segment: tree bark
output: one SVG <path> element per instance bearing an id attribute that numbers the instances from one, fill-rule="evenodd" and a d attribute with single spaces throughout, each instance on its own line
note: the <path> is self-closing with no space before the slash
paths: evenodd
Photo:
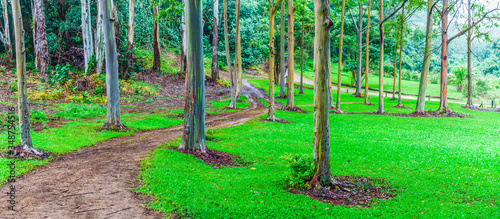
<path id="1" fill-rule="evenodd" d="M 358 19 L 359 23 L 357 31 L 358 41 L 358 48 L 357 53 L 358 51 L 357 74 L 356 87 L 355 96 L 357 97 L 361 97 L 361 93 L 362 87 L 361 88 L 362 74 L 362 41 L 363 27 L 362 29 L 363 21 L 363 6 L 361 2 L 358 3 L 359 8 L 358 13 L 359 11 Z"/>
<path id="2" fill-rule="evenodd" d="M 134 38 L 134 31 L 135 7 L 135 0 L 129 0 L 129 15 L 127 39 L 128 46 L 127 46 L 129 65 L 127 68 L 127 72 L 130 72 L 133 64 L 132 59 L 133 59 L 133 55 L 132 50 L 133 52 Z"/>
<path id="3" fill-rule="evenodd" d="M 9 17 L 7 5 L 7 0 L 1 0 L 2 5 L 3 9 L 4 25 L 4 43 L 8 52 L 9 58 L 9 62 L 13 62 L 13 51 L 11 37 L 9 23 Z"/>
<path id="4" fill-rule="evenodd" d="M 114 22 L 117 22 L 117 18 L 112 15 L 113 7 L 114 7 L 113 0 L 100 0 L 100 6 L 102 7 L 103 15 L 103 30 L 105 42 L 106 72 L 107 103 L 107 119 L 106 124 L 102 127 L 112 129 L 127 129 L 121 122 L 120 112 L 119 81 L 118 64 L 116 43 L 116 39 Z"/>
<path id="5" fill-rule="evenodd" d="M 35 21 L 33 22 L 35 37 L 34 42 L 35 40 L 35 60 L 36 66 L 40 71 L 40 73 L 44 76 L 46 83 L 48 80 L 48 76 L 47 71 L 49 59 L 49 55 L 47 39 L 46 24 L 45 20 L 44 5 L 43 0 L 34 0 L 34 9 L 33 7 Z"/>
<path id="6" fill-rule="evenodd" d="M 301 34 L 301 70 L 300 87 L 300 94 L 304 94 L 303 89 L 303 81 L 304 63 L 304 27 L 305 9 L 306 9 L 305 5 L 305 1 L 303 1 L 302 21 Z"/>
<path id="7" fill-rule="evenodd" d="M 241 47 L 241 43 L 240 22 L 240 0 L 236 0 L 236 42 L 235 61 L 234 66 L 235 64 L 234 70 L 236 74 L 237 78 L 237 83 L 236 98 L 239 98 L 242 85 L 242 74 Z"/>
<path id="8" fill-rule="evenodd" d="M 467 32 L 467 43 L 468 47 L 467 52 L 467 68 L 468 76 L 467 74 L 468 85 L 468 89 L 467 102 L 466 107 L 469 108 L 473 108 L 474 106 L 472 102 L 472 70 L 471 55 L 471 51 L 472 35 L 471 28 L 469 28 Z M 471 13 L 471 0 L 468 0 L 468 27 L 470 27 L 472 22 L 471 23 L 472 18 Z"/>
<path id="9" fill-rule="evenodd" d="M 365 66 L 365 94 L 364 92 L 365 98 L 365 104 L 371 104 L 369 103 L 368 94 L 368 83 L 369 65 L 369 44 L 370 40 L 369 39 L 370 27 L 371 9 L 371 4 L 372 6 L 371 0 L 369 0 L 368 10 L 367 23 L 367 27 L 366 32 L 367 30 L 366 37 L 366 50 L 365 59 L 366 57 Z"/>
<path id="10" fill-rule="evenodd" d="M 293 0 L 288 0 L 288 84 L 287 103 L 287 107 L 289 108 L 293 108 L 295 107 L 294 102 L 294 78 L 295 70 L 294 47 L 294 13 L 295 9 L 293 5 Z"/>
<path id="11" fill-rule="evenodd" d="M 313 147 L 315 171 L 313 180 L 317 180 L 325 185 L 331 182 L 330 159 L 330 151 L 329 147 L 330 143 L 329 130 L 329 102 L 331 98 L 329 85 L 330 63 L 330 28 L 333 24 L 333 22 L 330 18 L 330 0 L 314 0 L 315 14 L 315 19 L 314 66 L 314 85 L 314 134 Z"/>
<path id="12" fill-rule="evenodd" d="M 394 64 L 393 82 L 393 89 L 392 96 L 391 100 L 395 100 L 396 86 L 396 79 L 397 65 L 398 49 L 398 45 L 400 38 L 401 35 L 399 34 L 403 34 L 401 32 L 401 27 L 398 28 L 398 29 L 395 46 L 396 48 L 395 47 Z M 403 19 L 403 17 L 400 18 Z"/>
<path id="13" fill-rule="evenodd" d="M 345 8 L 345 0 L 342 0 L 341 19 L 340 37 L 339 40 L 339 53 L 338 72 L 338 73 L 337 94 L 335 112 L 338 113 L 343 113 L 343 112 L 340 107 L 341 91 L 342 84 L 341 83 L 342 62 L 343 48 L 343 36 L 344 28 Z"/>
<path id="14" fill-rule="evenodd" d="M 102 7 L 98 6 L 97 8 L 98 12 L 97 20 L 96 27 L 97 25 L 96 32 L 96 73 L 101 74 L 104 66 L 104 53 L 105 53 L 104 49 L 105 39 L 104 40 L 103 26 L 104 12 Z"/>
<path id="15" fill-rule="evenodd" d="M 158 15 L 159 7 L 160 6 L 156 5 L 156 0 L 153 0 L 153 19 L 154 39 L 153 47 L 154 55 L 153 66 L 152 71 L 156 72 L 160 71 L 161 65 L 161 58 L 159 40 L 159 25 L 157 19 Z"/>
<path id="16" fill-rule="evenodd" d="M 235 108 L 236 106 L 236 78 L 234 74 L 234 71 L 231 70 L 231 59 L 229 47 L 228 29 L 227 12 L 227 0 L 223 0 L 224 8 L 224 35 L 225 41 L 226 59 L 228 72 L 230 77 L 231 95 L 231 101 L 229 107 Z"/>
<path id="17" fill-rule="evenodd" d="M 270 22 L 269 29 L 269 42 L 270 40 L 269 49 L 270 54 L 269 57 L 269 108 L 267 120 L 273 121 L 277 120 L 274 114 L 275 109 L 274 86 L 274 70 L 275 52 L 274 39 L 274 35 L 275 19 L 274 21 L 275 14 L 279 5 L 281 4 L 283 0 L 278 0 L 275 6 L 271 5 L 271 1 L 268 3 L 270 3 L 269 22 Z"/>
<path id="18" fill-rule="evenodd" d="M 449 14 L 448 7 L 448 0 L 443 0 L 443 9 L 441 13 L 442 35 L 442 40 L 441 63 L 441 80 L 440 105 L 438 111 L 442 113 L 446 113 L 451 111 L 448 105 L 447 96 L 447 85 L 448 77 L 447 79 L 448 69 L 448 63 L 447 59 L 448 51 L 448 42 L 449 44 L 447 32 L 448 28 L 448 12 Z"/>
<path id="19" fill-rule="evenodd" d="M 89 63 L 93 55 L 94 55 L 93 50 L 93 43 L 92 34 L 91 21 L 90 0 L 81 0 L 82 22 L 82 32 L 83 40 L 84 54 L 85 68 L 85 72 L 89 72 Z"/>
<path id="20" fill-rule="evenodd" d="M 384 17 L 383 0 L 380 0 L 380 21 L 381 21 L 379 25 L 380 37 L 379 36 L 380 41 L 379 42 L 380 46 L 379 59 L 380 57 L 379 66 L 379 100 L 378 113 L 383 114 L 384 112 L 384 99 L 383 94 L 384 90 L 383 85 L 384 65 L 384 47 L 385 41 L 384 36 L 385 38 L 384 27 L 384 21 L 383 23 Z"/>
<path id="21" fill-rule="evenodd" d="M 186 58 L 187 50 L 187 41 L 186 26 L 185 13 L 186 9 L 185 0 L 182 0 L 183 5 L 184 3 L 184 8 L 183 13 L 181 19 L 181 37 L 182 41 L 181 55 L 181 72 L 184 74 L 186 74 L 187 70 L 187 62 Z"/>
<path id="22" fill-rule="evenodd" d="M 420 81 L 418 98 L 415 113 L 421 114 L 425 113 L 425 96 L 427 84 L 427 77 L 430 65 L 431 52 L 432 42 L 432 37 L 433 21 L 432 10 L 433 0 L 428 0 L 427 24 L 426 31 L 426 39 L 424 55 L 423 65 L 421 73 L 421 77 Z"/>
<path id="23" fill-rule="evenodd" d="M 285 93 L 285 87 L 286 83 L 285 74 L 285 27 L 285 1 L 282 1 L 281 6 L 280 17 L 281 15 L 280 25 L 281 29 L 280 30 L 280 93 L 279 97 L 281 98 L 284 97 Z"/>
<path id="24" fill-rule="evenodd" d="M 401 36 L 399 52 L 399 74 L 398 93 L 398 102 L 397 107 L 403 107 L 403 105 L 401 103 L 401 87 L 402 77 L 401 73 L 402 67 L 402 51 L 404 39 L 404 19 L 402 19 L 400 24 L 401 32 Z M 405 18 L 404 9 L 404 7 L 403 6 L 402 13 L 402 18 Z"/>
<path id="25" fill-rule="evenodd" d="M 217 51 L 218 53 L 218 27 L 219 19 L 218 21 L 219 11 L 219 0 L 214 0 L 213 11 L 213 31 L 212 52 L 212 79 L 215 84 L 219 78 L 218 56 Z"/>
<path id="26" fill-rule="evenodd" d="M 27 85 L 25 51 L 25 45 L 23 25 L 21 10 L 19 0 L 11 0 L 11 3 L 13 15 L 13 20 L 15 39 L 16 61 L 16 66 L 18 78 L 18 106 L 19 120 L 21 140 L 20 144 L 23 149 L 36 155 L 39 156 L 43 155 L 43 152 L 33 147 L 30 131 L 29 112 L 28 100 Z"/>
<path id="27" fill-rule="evenodd" d="M 202 18 L 202 0 L 186 0 L 186 21 L 188 44 L 189 46 L 187 56 L 188 62 L 187 66 L 188 70 L 187 74 L 185 100 L 186 98 L 185 117 L 185 128 L 181 144 L 179 148 L 187 150 L 206 152 L 207 148 L 205 134 L 205 86 L 204 81 L 203 48 L 203 37 L 202 33 L 203 29 Z"/>

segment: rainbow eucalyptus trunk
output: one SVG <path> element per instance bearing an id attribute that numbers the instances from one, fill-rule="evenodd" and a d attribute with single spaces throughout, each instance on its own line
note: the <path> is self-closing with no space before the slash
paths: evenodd
<path id="1" fill-rule="evenodd" d="M 401 29 L 402 28 L 398 28 L 398 34 L 397 32 L 396 42 L 395 47 L 396 45 L 394 59 L 394 64 L 393 81 L 393 89 L 392 96 L 391 100 L 395 100 L 397 98 L 395 97 L 396 91 L 396 78 L 397 66 L 398 48 L 398 44 L 400 39 Z M 403 18 L 404 17 L 400 18 L 403 19 Z"/>
<path id="2" fill-rule="evenodd" d="M 357 30 L 358 44 L 357 52 L 358 56 L 357 65 L 357 75 L 355 96 L 357 97 L 361 97 L 361 93 L 362 87 L 361 83 L 362 79 L 362 48 L 363 18 L 363 6 L 361 2 L 358 3 L 359 8 L 358 15 L 359 15 L 358 20 L 359 22 Z"/>
<path id="3" fill-rule="evenodd" d="M 447 33 L 448 27 L 448 0 L 443 0 L 443 8 L 441 16 L 442 29 L 441 31 L 442 35 L 442 40 L 441 63 L 441 81 L 440 104 L 438 112 L 443 113 L 447 113 L 451 111 L 448 105 L 447 96 L 447 88 L 448 80 L 447 76 L 448 72 L 448 63 L 447 59 L 448 51 L 448 37 Z"/>
<path id="4" fill-rule="evenodd" d="M 295 8 L 293 6 L 293 0 L 288 0 L 288 82 L 287 103 L 287 107 L 290 108 L 295 108 L 294 101 L 294 79 L 295 70 L 294 47 L 294 12 Z"/>
<path id="5" fill-rule="evenodd" d="M 154 38 L 153 49 L 154 53 L 154 57 L 152 71 L 156 72 L 160 71 L 161 63 L 161 58 L 159 40 L 159 25 L 157 20 L 159 8 L 158 4 L 157 6 L 155 0 L 153 0 L 153 20 Z"/>
<path id="6" fill-rule="evenodd" d="M 35 51 L 35 62 L 36 66 L 40 71 L 40 72 L 44 77 L 46 82 L 48 79 L 47 68 L 49 64 L 49 55 L 47 39 L 46 24 L 45 20 L 44 5 L 43 0 L 34 0 L 33 10 L 34 12 L 33 16 L 35 20 L 34 19 L 33 26 L 33 30 L 35 37 L 34 41 L 35 43 L 34 49 Z"/>
<path id="7" fill-rule="evenodd" d="M 23 149 L 38 156 L 44 155 L 43 152 L 33 147 L 30 131 L 29 112 L 27 86 L 25 51 L 25 45 L 23 25 L 21 10 L 19 0 L 12 0 L 11 3 L 13 15 L 13 20 L 15 39 L 16 61 L 16 66 L 18 78 L 18 106 L 19 120 L 21 140 L 20 143 Z"/>
<path id="8" fill-rule="evenodd" d="M 473 108 L 474 106 L 472 100 L 472 69 L 471 56 L 471 52 L 472 32 L 470 28 L 468 30 L 467 39 L 467 43 L 468 47 L 467 52 L 467 71 L 468 73 L 467 77 L 468 83 L 467 102 L 466 107 L 469 108 Z M 468 27 L 471 27 L 471 18 L 472 20 L 471 13 L 471 0 L 468 0 Z"/>
<path id="9" fill-rule="evenodd" d="M 432 10 L 433 0 L 428 0 L 427 22 L 426 33 L 426 41 L 424 55 L 423 65 L 422 69 L 417 102 L 415 113 L 421 114 L 425 114 L 425 96 L 427 84 L 427 77 L 430 65 L 431 52 L 432 42 L 432 37 L 433 21 Z"/>
<path id="10" fill-rule="evenodd" d="M 365 59 L 366 57 L 365 66 L 365 94 L 364 92 L 365 98 L 365 104 L 371 104 L 369 103 L 368 94 L 368 83 L 369 65 L 369 44 L 370 40 L 369 39 L 370 27 L 371 9 L 372 3 L 371 5 L 371 0 L 369 0 L 368 10 L 366 36 L 366 50 Z"/>
<path id="11" fill-rule="evenodd" d="M 12 44 L 10 36 L 9 19 L 9 17 L 7 5 L 7 0 L 1 0 L 3 10 L 4 24 L 4 32 L 3 41 L 9 56 L 9 62 L 12 62 L 13 55 L 13 51 Z"/>
<path id="12" fill-rule="evenodd" d="M 217 51 L 218 53 L 218 27 L 219 19 L 218 21 L 219 11 L 219 0 L 215 0 L 214 2 L 213 9 L 213 31 L 212 52 L 212 70 L 211 74 L 212 76 L 212 80 L 215 84 L 219 78 L 218 56 Z"/>
<path id="13" fill-rule="evenodd" d="M 300 86 L 300 94 L 304 94 L 303 89 L 303 81 L 304 63 L 304 26 L 305 8 L 305 1 L 303 1 L 302 21 L 301 34 L 301 69 Z"/>
<path id="14" fill-rule="evenodd" d="M 184 131 L 181 144 L 179 148 L 187 150 L 206 152 L 207 148 L 205 134 L 205 91 L 204 78 L 203 51 L 203 37 L 202 32 L 203 28 L 202 19 L 202 0 L 186 0 L 186 21 L 188 45 L 187 58 L 187 65 L 188 69 L 186 81 L 186 87 L 185 100 L 186 98 Z"/>
<path id="15" fill-rule="evenodd" d="M 235 65 L 234 70 L 237 76 L 237 83 L 236 98 L 239 98 L 242 85 L 242 72 L 241 43 L 240 22 L 240 0 L 236 0 L 236 49 L 235 54 L 236 58 L 235 59 Z"/>
<path id="16" fill-rule="evenodd" d="M 230 79 L 231 101 L 229 107 L 234 108 L 236 107 L 236 79 L 234 71 L 231 70 L 231 60 L 229 46 L 228 30 L 227 13 L 227 0 L 223 1 L 224 6 L 223 11 L 224 9 L 224 35 L 225 43 L 226 57 L 227 67 L 230 78 Z"/>
<path id="17" fill-rule="evenodd" d="M 285 1 L 282 1 L 280 14 L 281 18 L 280 27 L 281 27 L 280 32 L 280 78 L 280 93 L 279 97 L 281 98 L 284 97 L 285 93 L 286 82 L 285 77 L 285 26 L 285 15 L 284 17 L 285 12 L 284 7 L 285 9 Z"/>
<path id="18" fill-rule="evenodd" d="M 379 26 L 380 35 L 380 39 L 379 42 L 380 46 L 379 59 L 380 57 L 379 66 L 379 104 L 377 113 L 383 114 L 384 112 L 384 101 L 383 94 L 384 90 L 383 85 L 383 79 L 384 71 L 383 67 L 384 59 L 384 45 L 385 41 L 384 36 L 385 38 L 384 27 L 384 22 L 382 22 L 384 19 L 383 0 L 380 0 L 380 20 L 381 22 Z"/>
<path id="19" fill-rule="evenodd" d="M 339 41 L 339 54 L 338 73 L 337 93 L 335 112 L 338 113 L 343 113 L 343 112 L 340 107 L 341 91 L 341 86 L 342 88 L 341 81 L 342 62 L 342 58 L 343 50 L 342 52 L 343 46 L 343 38 L 345 11 L 345 0 L 342 0 L 341 20 L 340 38 Z"/>
<path id="20" fill-rule="evenodd" d="M 275 109 L 274 86 L 274 72 L 275 52 L 274 39 L 274 35 L 275 19 L 274 21 L 275 14 L 279 5 L 281 4 L 283 0 L 278 0 L 274 6 L 269 2 L 270 3 L 269 22 L 270 22 L 269 29 L 269 41 L 270 39 L 269 50 L 270 51 L 269 60 L 269 108 L 267 120 L 273 121 L 277 120 L 274 114 Z"/>
<path id="21" fill-rule="evenodd" d="M 398 104 L 395 106 L 400 108 L 404 106 L 401 103 L 401 87 L 402 77 L 401 73 L 402 67 L 402 51 L 404 39 L 403 35 L 404 33 L 404 19 L 401 19 L 400 27 L 401 31 L 401 36 L 399 52 L 399 74 L 398 93 Z M 404 8 L 403 6 L 402 13 L 402 18 L 405 18 L 404 12 Z"/>
<path id="22" fill-rule="evenodd" d="M 91 19 L 90 0 L 81 0 L 82 22 L 82 27 L 83 43 L 84 51 L 85 71 L 88 72 L 89 70 L 89 63 L 93 55 L 93 41 L 92 36 Z"/>
<path id="23" fill-rule="evenodd" d="M 106 72 L 107 103 L 107 119 L 106 123 L 102 128 L 115 129 L 128 129 L 121 123 L 120 110 L 119 85 L 118 65 L 117 54 L 115 29 L 114 22 L 117 22 L 117 18 L 112 16 L 112 13 L 114 5 L 112 0 L 100 0 L 100 6 L 103 13 L 103 30 L 105 42 Z"/>
<path id="24" fill-rule="evenodd" d="M 314 116 L 314 134 L 313 147 L 315 171 L 313 181 L 317 180 L 324 185 L 331 183 L 332 178 L 330 170 L 330 152 L 329 147 L 330 143 L 329 132 L 329 113 L 330 89 L 329 85 L 330 63 L 330 29 L 334 22 L 329 18 L 330 12 L 330 0 L 314 0 L 315 14 L 315 24 L 314 61 Z"/>
<path id="25" fill-rule="evenodd" d="M 181 42 L 182 40 L 181 47 L 181 72 L 184 74 L 186 74 L 187 70 L 187 62 L 186 58 L 187 50 L 187 41 L 186 26 L 185 13 L 186 9 L 185 0 L 182 0 L 183 5 L 184 3 L 184 8 L 183 13 L 181 17 Z"/>
<path id="26" fill-rule="evenodd" d="M 135 14 L 134 10 L 135 6 L 135 0 L 129 0 L 129 15 L 127 39 L 128 47 L 127 45 L 128 57 L 129 61 L 128 62 L 127 72 L 130 72 L 133 64 L 132 60 L 133 58 L 132 49 L 133 51 L 134 37 L 134 24 Z"/>
<path id="27" fill-rule="evenodd" d="M 101 7 L 97 7 L 98 12 L 96 28 L 96 37 L 95 35 L 96 43 L 96 72 L 101 75 L 104 64 L 104 45 L 105 43 L 103 29 L 103 21 L 104 13 Z"/>

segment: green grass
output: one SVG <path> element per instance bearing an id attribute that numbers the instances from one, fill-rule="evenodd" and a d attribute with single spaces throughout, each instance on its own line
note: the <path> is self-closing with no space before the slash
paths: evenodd
<path id="1" fill-rule="evenodd" d="M 406 80 L 402 80 L 402 93 L 409 94 L 417 95 L 419 90 L 419 81 Z M 312 61 L 314 60 L 306 60 L 304 67 L 304 77 L 314 81 L 313 74 L 314 76 Z M 439 97 L 440 95 L 440 84 L 434 84 L 429 82 L 427 86 L 426 95 L 436 96 Z M 374 74 L 369 74 L 368 82 L 369 88 L 379 89 L 379 76 Z M 452 98 L 456 98 L 463 99 L 464 97 L 462 93 L 457 91 L 453 85 L 449 85 L 448 93 L 448 97 Z M 338 83 L 338 63 L 331 63 L 332 83 Z M 351 84 L 353 80 L 351 73 L 347 72 L 342 72 L 341 76 L 341 80 L 342 84 Z M 393 77 L 384 77 L 384 90 L 392 92 L 393 88 Z M 300 76 L 300 65 L 297 65 L 296 73 Z M 396 92 L 398 88 L 398 81 L 396 81 Z M 363 80 L 362 85 L 364 89 L 365 83 Z M 378 69 L 374 70 L 378 73 Z"/>
<path id="2" fill-rule="evenodd" d="M 253 120 L 239 126 L 214 130 L 210 134 L 217 142 L 207 142 L 209 148 L 223 151 L 239 156 L 243 161 L 253 163 L 249 166 L 234 168 L 214 168 L 190 156 L 166 148 L 179 145 L 179 140 L 168 143 L 156 149 L 142 164 L 144 185 L 136 190 L 151 195 L 157 200 L 148 206 L 167 213 L 175 211 L 177 215 L 194 218 L 406 218 L 499 218 L 500 178 L 500 113 L 473 111 L 460 108 L 458 104 L 449 104 L 454 111 L 471 114 L 473 118 L 417 118 L 351 114 L 347 115 L 330 114 L 331 166 L 333 175 L 349 175 L 378 177 L 387 180 L 396 190 L 397 197 L 387 201 L 378 201 L 370 208 L 361 208 L 334 206 L 316 201 L 302 195 L 291 195 L 285 189 L 285 179 L 290 175 L 286 161 L 279 157 L 288 154 L 312 154 L 313 124 L 312 90 L 306 89 L 304 95 L 296 97 L 296 103 L 309 113 L 303 114 L 276 110 L 276 117 L 293 122 L 288 124 L 265 122 Z M 368 106 L 355 103 L 344 103 L 342 109 L 348 112 L 374 112 L 378 106 Z M 385 109 L 389 112 L 411 112 L 415 109 L 398 109 L 390 107 L 396 103 L 387 99 Z M 343 93 L 342 99 L 347 102 L 359 102 L 363 100 Z M 253 84 L 266 89 L 265 80 L 252 80 Z M 435 110 L 438 106 L 437 101 L 426 104 L 428 110 Z M 416 101 L 403 101 L 405 105 L 413 108 Z M 372 103 L 376 103 L 376 98 L 371 98 Z"/>
<path id="3" fill-rule="evenodd" d="M 145 69 L 151 69 L 153 66 L 154 54 L 153 50 L 147 49 L 137 49 L 135 53 L 136 56 L 141 59 Z M 175 67 L 175 61 L 165 59 L 166 55 L 162 53 L 160 60 L 161 61 L 160 70 L 161 72 L 170 73 L 177 73 L 181 70 L 177 67 Z"/>
<path id="4" fill-rule="evenodd" d="M 211 101 L 210 104 L 211 104 L 213 109 L 216 110 L 218 110 L 223 108 L 229 106 L 229 105 L 231 101 L 230 99 L 225 99 L 227 100 L 219 101 Z M 236 102 L 236 107 L 239 108 L 244 109 L 250 106 L 250 100 L 249 102 L 246 96 L 240 96 L 240 99 L 237 99 Z M 237 109 L 235 110 L 224 110 L 222 111 L 231 112 L 235 112 L 240 110 Z"/>
<path id="5" fill-rule="evenodd" d="M 101 117 L 106 115 L 106 107 L 96 104 L 74 104 L 71 103 L 67 104 L 60 104 L 58 107 L 59 112 L 55 113 L 54 115 L 67 120 L 83 119 L 97 117 Z"/>

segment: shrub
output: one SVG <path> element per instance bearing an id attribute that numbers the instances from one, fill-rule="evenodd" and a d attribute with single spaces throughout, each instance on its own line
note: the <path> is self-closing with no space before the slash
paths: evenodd
<path id="1" fill-rule="evenodd" d="M 308 155 L 290 154 L 281 157 L 289 164 L 287 165 L 290 169 L 290 175 L 287 179 L 287 185 L 291 187 L 296 188 L 302 189 L 307 188 L 314 175 L 314 169 L 313 158 Z"/>

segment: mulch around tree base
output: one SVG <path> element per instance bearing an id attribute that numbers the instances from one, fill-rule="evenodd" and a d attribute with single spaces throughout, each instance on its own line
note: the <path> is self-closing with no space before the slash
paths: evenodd
<path id="1" fill-rule="evenodd" d="M 21 145 L 22 144 L 20 144 L 16 146 L 13 151 L 9 151 L 5 153 L 4 154 L 3 152 L 1 157 L 13 158 L 22 159 L 41 160 L 43 160 L 47 158 L 52 155 L 50 152 L 46 152 L 39 149 L 35 149 L 42 153 L 41 155 L 38 155 L 30 151 L 25 150 Z"/>
<path id="2" fill-rule="evenodd" d="M 306 113 L 306 111 L 296 106 L 292 107 L 288 107 L 284 106 L 281 110 L 283 111 L 298 112 L 300 111 L 302 113 Z"/>
<path id="3" fill-rule="evenodd" d="M 205 163 L 212 166 L 218 167 L 222 166 L 231 167 L 237 167 L 242 166 L 236 162 L 237 157 L 236 155 L 228 154 L 228 153 L 216 150 L 207 149 L 206 153 L 204 153 L 200 151 L 195 151 L 180 149 L 176 147 L 174 147 L 168 148 L 185 154 L 189 154 L 194 156 L 195 157 L 202 160 Z"/>
<path id="4" fill-rule="evenodd" d="M 288 191 L 293 194 L 301 194 L 306 195 L 321 202 L 328 203 L 334 205 L 338 205 L 354 207 L 370 207 L 373 202 L 377 200 L 387 200 L 396 196 L 396 194 L 393 194 L 394 190 L 390 185 L 389 187 L 383 179 L 377 179 L 370 177 L 334 176 L 333 178 L 342 186 L 320 186 L 318 185 L 305 190 L 291 189 Z M 386 186 L 380 186 L 384 184 Z"/>

